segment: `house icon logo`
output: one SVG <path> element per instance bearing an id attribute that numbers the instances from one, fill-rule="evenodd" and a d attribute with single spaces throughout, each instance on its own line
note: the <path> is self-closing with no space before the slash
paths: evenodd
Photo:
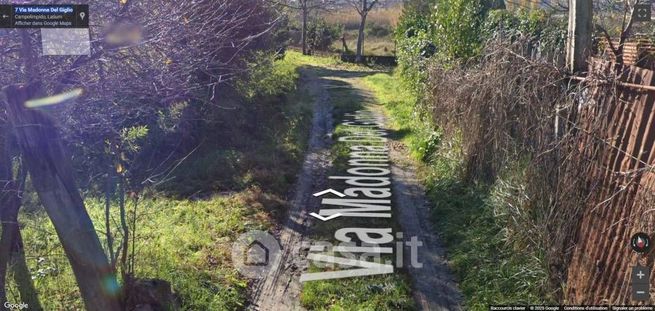
<path id="1" fill-rule="evenodd" d="M 236 269 L 244 276 L 248 278 L 255 279 L 263 277 L 271 268 L 279 264 L 280 258 L 280 246 L 276 238 L 270 234 L 266 232 L 258 230 L 254 230 L 243 234 L 235 241 L 232 247 L 232 262 Z"/>
<path id="2" fill-rule="evenodd" d="M 262 243 L 258 241 L 253 241 L 246 250 L 245 259 L 246 257 L 246 265 L 251 266 L 264 266 L 268 265 L 270 257 L 269 251 Z"/>

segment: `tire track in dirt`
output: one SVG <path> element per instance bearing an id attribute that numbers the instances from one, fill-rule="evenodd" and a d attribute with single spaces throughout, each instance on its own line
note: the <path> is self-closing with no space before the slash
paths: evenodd
<path id="1" fill-rule="evenodd" d="M 247 310 L 270 311 L 304 310 L 300 305 L 301 284 L 299 280 L 300 274 L 307 269 L 308 264 L 306 258 L 309 242 L 308 235 L 312 220 L 308 213 L 320 211 L 319 200 L 312 200 L 312 194 L 327 188 L 327 174 L 331 167 L 330 158 L 331 134 L 333 129 L 332 110 L 328 89 L 330 80 L 319 77 L 311 70 L 302 70 L 303 84 L 315 100 L 311 134 L 308 152 L 304 161 L 302 171 L 294 188 L 292 204 L 287 220 L 279 229 L 277 236 L 282 248 L 280 259 L 274 267 L 252 287 L 251 304 Z M 412 280 L 412 291 L 418 310 L 461 310 L 461 294 L 447 264 L 445 253 L 430 221 L 430 211 L 424 188 L 416 176 L 416 168 L 409 158 L 406 148 L 402 143 L 390 139 L 389 143 L 392 177 L 393 200 L 396 218 L 402 228 L 405 238 L 416 237 L 424 244 L 418 250 L 418 260 L 423 267 L 410 267 L 411 261 L 409 252 L 404 253 L 404 264 Z M 369 91 L 354 77 L 340 79 L 350 84 L 354 91 L 360 92 L 369 98 L 373 98 Z M 388 123 L 381 109 L 374 105 L 366 105 L 369 109 Z"/>
<path id="2" fill-rule="evenodd" d="M 419 310 L 441 311 L 452 310 L 461 310 L 462 296 L 455 279 L 448 265 L 444 249 L 431 222 L 430 202 L 426 199 L 425 188 L 417 177 L 415 164 L 409 157 L 407 147 L 402 143 L 389 137 L 390 162 L 392 174 L 392 187 L 394 207 L 396 218 L 400 225 L 406 240 L 413 236 L 423 243 L 418 250 L 418 262 L 423 265 L 419 267 L 412 267 L 409 252 L 404 252 L 404 265 L 412 279 L 412 294 Z M 383 120 L 387 131 L 394 132 L 389 127 L 389 122 L 381 108 L 374 105 L 368 105 L 368 109 Z M 357 83 L 352 83 L 366 95 L 376 101 L 371 93 Z"/>
<path id="3" fill-rule="evenodd" d="M 416 236 L 423 244 L 419 251 L 418 258 L 423 267 L 417 268 L 408 265 L 410 258 L 405 254 L 406 267 L 412 278 L 412 290 L 414 298 L 420 310 L 461 310 L 461 296 L 455 280 L 448 266 L 445 253 L 430 221 L 429 203 L 425 196 L 425 191 L 417 177 L 415 169 L 407 158 L 407 151 L 404 145 L 393 141 L 390 145 L 390 151 L 392 171 L 392 187 L 395 197 L 395 204 L 398 220 L 406 237 Z"/>
<path id="4" fill-rule="evenodd" d="M 308 229 L 311 225 L 309 213 L 320 210 L 319 203 L 315 200 L 311 200 L 312 194 L 323 189 L 327 182 L 327 173 L 331 166 L 330 153 L 331 140 L 329 138 L 333 128 L 332 109 L 327 88 L 328 81 L 317 76 L 314 71 L 308 69 L 301 71 L 302 78 L 300 86 L 305 88 L 315 100 L 311 131 L 308 149 L 301 171 L 293 191 L 293 197 L 287 219 L 278 229 L 277 237 L 281 247 L 280 258 L 264 277 L 258 280 L 252 289 L 249 310 L 268 311 L 304 310 L 300 305 L 300 297 L 301 285 L 299 281 L 299 276 L 307 267 L 306 257 L 308 240 Z"/>

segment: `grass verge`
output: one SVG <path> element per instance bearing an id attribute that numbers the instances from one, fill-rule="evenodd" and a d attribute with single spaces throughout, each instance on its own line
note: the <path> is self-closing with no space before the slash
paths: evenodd
<path id="1" fill-rule="evenodd" d="M 364 78 L 364 82 L 373 92 L 391 118 L 395 129 L 410 150 L 419 167 L 420 176 L 427 188 L 432 205 L 433 220 L 448 251 L 449 263 L 459 280 L 459 285 L 465 297 L 465 307 L 469 310 L 487 310 L 489 304 L 524 304 L 555 303 L 554 298 L 546 291 L 548 275 L 540 249 L 521 249 L 507 230 L 507 215 L 499 212 L 507 209 L 507 199 L 515 199 L 521 195 L 520 187 L 526 167 L 521 163 L 515 163 L 515 167 L 507 168 L 503 177 L 490 185 L 480 185 L 465 183 L 461 177 L 462 159 L 459 138 L 444 140 L 436 126 L 416 112 L 417 98 L 399 83 L 402 79 L 398 73 L 381 73 Z"/>
<path id="2" fill-rule="evenodd" d="M 309 62 L 305 57 L 290 51 L 285 59 L 275 62 L 272 74 L 261 79 L 275 80 L 282 91 L 273 92 L 269 87 L 249 92 L 250 102 L 233 110 L 220 110 L 215 122 L 207 125 L 211 131 L 204 144 L 171 175 L 174 179 L 157 193 L 142 197 L 135 208 L 133 200 L 128 200 L 127 207 L 130 229 L 135 231 L 135 274 L 137 278 L 168 280 L 181 300 L 183 310 L 243 310 L 246 304 L 249 281 L 241 277 L 231 265 L 231 244 L 241 233 L 256 229 L 269 230 L 288 208 L 285 197 L 294 182 L 305 152 L 311 120 L 311 97 L 305 90 L 296 87 L 300 75 L 299 70 Z M 20 217 L 28 265 L 41 302 L 45 310 L 84 310 L 77 285 L 71 269 L 52 224 L 32 192 Z M 103 200 L 91 196 L 86 199 L 87 208 L 103 245 L 107 246 Z M 114 247 L 118 244 L 120 217 L 114 201 L 110 225 L 116 240 Z M 13 302 L 21 302 L 15 284 L 10 282 L 8 297 Z M 334 64 L 336 60 L 322 59 L 323 64 Z"/>
<path id="3" fill-rule="evenodd" d="M 281 201 L 256 189 L 252 189 L 232 196 L 222 197 L 218 196 L 202 201 L 176 200 L 165 198 L 153 198 L 142 200 L 137 207 L 137 219 L 135 251 L 135 275 L 141 278 L 155 278 L 170 281 L 174 289 L 181 299 L 184 310 L 241 310 L 245 304 L 248 282 L 240 277 L 231 266 L 230 251 L 232 242 L 242 233 L 252 229 L 268 230 L 273 222 L 266 210 L 281 208 Z M 33 280 L 45 310 L 84 310 L 74 276 L 53 227 L 43 210 L 29 214 L 22 214 L 21 219 L 29 267 L 33 274 Z M 85 203 L 105 246 L 104 202 L 90 198 Z M 117 208 L 113 210 L 112 221 L 118 220 Z M 18 300 L 17 291 L 10 290 L 14 297 Z M 120 233 L 115 230 L 114 237 L 120 237 Z"/>

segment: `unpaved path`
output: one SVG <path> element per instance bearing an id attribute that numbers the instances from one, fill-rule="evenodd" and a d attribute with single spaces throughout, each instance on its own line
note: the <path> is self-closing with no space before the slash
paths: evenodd
<path id="1" fill-rule="evenodd" d="M 277 266 L 271 268 L 268 273 L 262 279 L 258 280 L 252 291 L 250 310 L 267 311 L 303 310 L 299 302 L 301 286 L 299 280 L 300 275 L 307 265 L 305 258 L 307 249 L 307 241 L 308 229 L 311 224 L 309 213 L 318 211 L 320 207 L 317 200 L 311 200 L 313 193 L 323 190 L 327 182 L 327 173 L 330 167 L 330 148 L 331 142 L 329 138 L 333 128 L 332 113 L 329 97 L 327 81 L 317 77 L 313 70 L 303 70 L 301 84 L 315 100 L 311 134 L 307 153 L 305 157 L 301 173 L 295 185 L 291 207 L 288 213 L 288 218 L 280 228 L 277 236 L 281 246 L 281 257 Z"/>
<path id="2" fill-rule="evenodd" d="M 454 277 L 447 264 L 445 250 L 442 246 L 431 221 L 430 204 L 426 197 L 425 189 L 416 174 L 416 166 L 409 156 L 408 148 L 400 141 L 390 138 L 389 145 L 392 176 L 392 186 L 394 210 L 397 219 L 402 229 L 405 240 L 415 237 L 423 244 L 418 250 L 418 262 L 423 266 L 419 267 L 412 267 L 409 251 L 404 252 L 404 264 L 412 279 L 412 293 L 419 310 L 441 311 L 450 310 L 461 310 L 462 297 Z M 385 121 L 387 131 L 393 132 L 382 108 L 376 105 L 368 105 L 367 109 L 371 110 L 374 114 Z M 355 81 L 351 84 L 376 103 L 374 96 L 359 81 Z"/>
<path id="3" fill-rule="evenodd" d="M 331 142 L 328 138 L 333 128 L 333 123 L 328 89 L 330 80 L 318 77 L 312 70 L 305 70 L 303 74 L 303 84 L 316 100 L 309 149 L 295 189 L 289 217 L 279 230 L 279 239 L 282 249 L 280 264 L 270 270 L 254 287 L 249 310 L 272 311 L 303 310 L 299 302 L 301 286 L 298 276 L 308 267 L 305 258 L 309 241 L 307 237 L 312 220 L 308 213 L 319 211 L 320 207 L 318 200 L 312 200 L 312 194 L 325 189 L 330 162 L 330 149 Z M 404 252 L 404 263 L 412 279 L 412 292 L 419 310 L 461 310 L 461 295 L 447 265 L 443 249 L 430 220 L 429 204 L 425 196 L 425 190 L 416 176 L 415 166 L 408 156 L 407 149 L 401 142 L 390 140 L 389 144 L 392 172 L 394 211 L 406 239 L 416 236 L 424 245 L 418 249 L 418 261 L 422 264 L 422 268 L 412 267 L 409 251 Z M 338 79 L 350 84 L 353 90 L 369 98 L 373 97 L 358 79 L 362 77 L 344 71 Z M 367 108 L 384 119 L 384 114 L 379 106 L 368 105 Z"/>
<path id="4" fill-rule="evenodd" d="M 395 200 L 394 205 L 398 220 L 402 228 L 405 238 L 416 236 L 423 244 L 419 249 L 418 260 L 423 266 L 419 268 L 411 267 L 409 253 L 405 253 L 405 264 L 412 279 L 412 290 L 414 298 L 420 310 L 461 310 L 461 295 L 454 278 L 450 271 L 445 258 L 445 250 L 441 247 L 441 243 L 436 235 L 430 219 L 429 203 L 425 196 L 425 189 L 417 178 L 415 168 L 408 156 L 407 148 L 403 144 L 396 141 L 390 141 L 390 152 L 392 172 L 392 188 Z"/>

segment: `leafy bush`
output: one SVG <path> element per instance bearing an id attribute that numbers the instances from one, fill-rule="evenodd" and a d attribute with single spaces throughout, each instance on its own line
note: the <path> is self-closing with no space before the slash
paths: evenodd
<path id="1" fill-rule="evenodd" d="M 399 68 L 401 75 L 413 91 L 417 94 L 423 93 L 422 87 L 427 77 L 426 67 L 430 55 L 423 53 L 428 46 L 434 46 L 434 38 L 432 36 L 434 26 L 427 15 L 422 14 L 412 11 L 405 11 L 396 30 L 395 35 L 397 46 L 397 52 Z"/>
<path id="2" fill-rule="evenodd" d="M 423 93 L 423 87 L 426 76 L 426 65 L 430 59 L 435 58 L 442 63 L 455 64 L 469 59 L 476 56 L 479 52 L 484 38 L 480 31 L 486 12 L 486 8 L 480 0 L 457 0 L 453 1 L 443 2 L 434 6 L 432 1 L 425 1 L 429 4 L 429 12 L 423 12 L 427 7 L 413 9 L 409 8 L 403 13 L 395 34 L 398 47 L 399 64 L 404 77 L 417 93 Z"/>
<path id="3" fill-rule="evenodd" d="M 562 54 L 566 38 L 566 21 L 561 18 L 550 16 L 543 10 L 520 11 L 488 10 L 496 5 L 492 1 L 472 0 L 460 0 L 444 2 L 437 6 L 429 0 L 419 5 L 409 6 L 403 13 L 395 33 L 398 50 L 398 61 L 402 75 L 417 93 L 422 94 L 425 88 L 427 63 L 436 62 L 448 67 L 457 65 L 480 56 L 481 48 L 486 41 L 496 37 L 508 38 L 511 43 L 519 38 L 530 38 L 531 44 L 528 48 L 532 54 L 555 59 Z"/>
<path id="4" fill-rule="evenodd" d="M 480 27 L 484 19 L 485 12 L 484 7 L 479 0 L 456 0 L 440 3 L 433 14 L 433 19 L 435 22 L 435 29 L 434 36 L 435 40 L 439 45 L 440 54 L 443 59 L 450 62 L 469 59 L 477 55 L 481 47 L 482 38 L 480 35 Z"/>
<path id="5" fill-rule="evenodd" d="M 314 20 L 309 26 L 307 30 L 307 41 L 309 46 L 311 50 L 327 51 L 334 41 L 340 38 L 342 34 L 342 27 L 337 25 L 328 25 L 325 21 L 321 20 Z"/>
<path id="6" fill-rule="evenodd" d="M 484 29 L 487 33 L 487 35 L 493 35 L 496 33 L 504 33 L 512 35 L 524 35 L 531 36 L 538 35 L 543 28 L 543 23 L 546 18 L 545 13 L 539 10 L 520 10 L 516 11 L 498 10 L 491 12 L 484 24 Z"/>
<path id="7" fill-rule="evenodd" d="M 498 10 L 490 12 L 483 26 L 483 33 L 488 38 L 499 37 L 508 39 L 511 43 L 521 38 L 528 38 L 532 46 L 538 49 L 542 55 L 549 53 L 561 54 L 565 47 L 567 32 L 567 26 L 566 21 L 562 18 L 554 16 L 549 16 L 544 10 L 532 10 L 528 11 L 524 10 L 515 11 Z"/>
<path id="8" fill-rule="evenodd" d="M 285 60 L 275 61 L 276 55 L 270 53 L 258 52 L 253 55 L 247 66 L 248 76 L 237 82 L 237 90 L 247 99 L 252 101 L 257 98 L 276 96 L 290 92 L 295 88 L 296 81 L 299 76 L 294 65 Z"/>

